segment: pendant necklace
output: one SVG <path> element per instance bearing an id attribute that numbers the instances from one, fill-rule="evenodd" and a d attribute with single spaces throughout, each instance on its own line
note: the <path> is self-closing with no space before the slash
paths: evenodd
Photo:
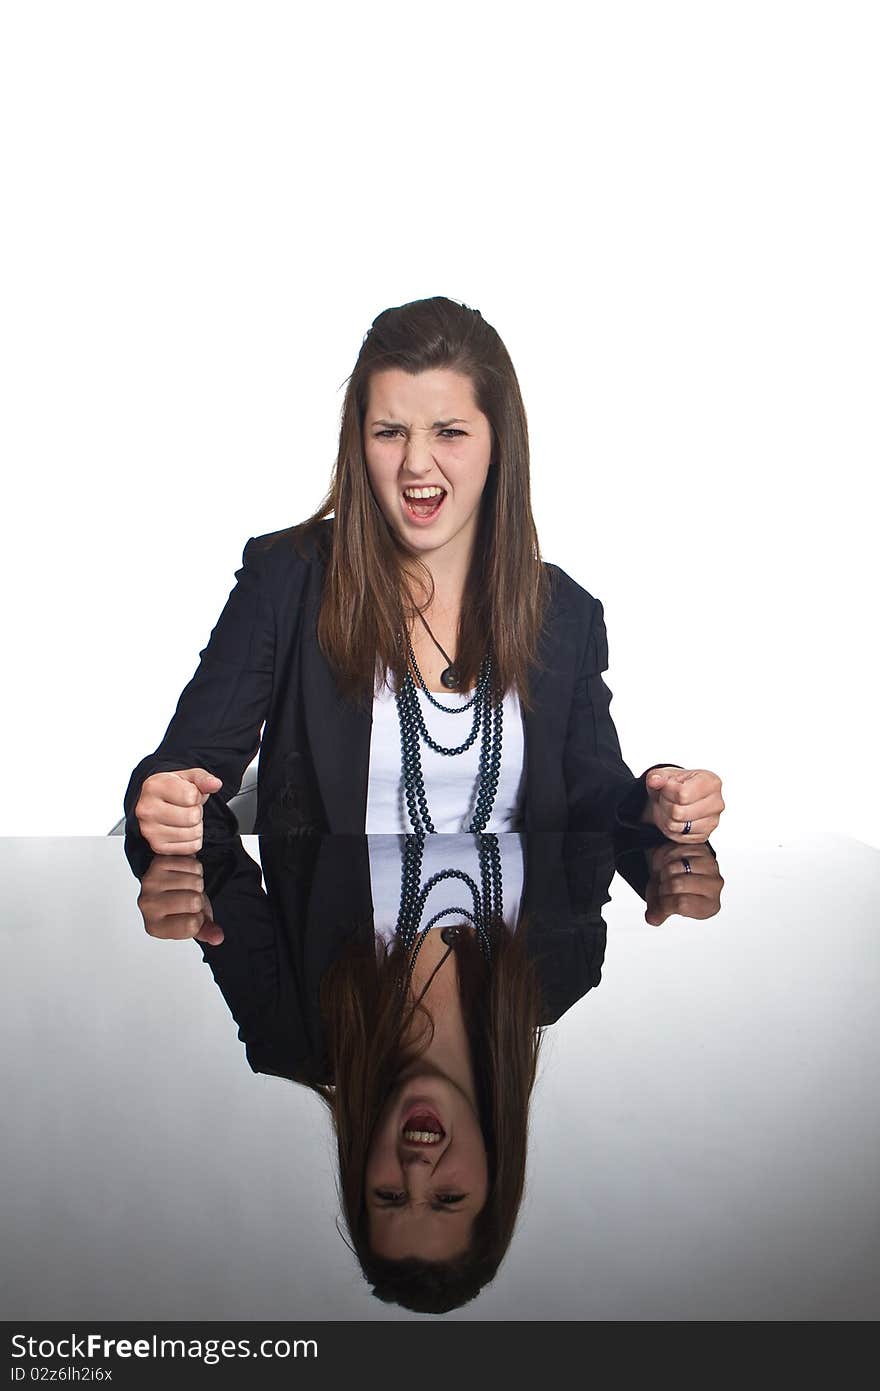
<path id="1" fill-rule="evenodd" d="M 460 685 L 460 675 L 453 661 L 438 642 L 421 611 L 417 610 L 418 615 L 427 632 L 447 663 L 447 667 L 441 672 L 440 681 L 444 688 L 450 690 L 458 690 Z"/>

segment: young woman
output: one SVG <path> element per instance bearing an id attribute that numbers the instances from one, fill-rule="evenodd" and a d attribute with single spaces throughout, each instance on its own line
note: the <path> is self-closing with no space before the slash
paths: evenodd
<path id="1" fill-rule="evenodd" d="M 158 749 L 134 769 L 125 798 L 127 829 L 161 855 L 198 852 L 215 817 L 228 829 L 227 803 L 259 748 L 257 831 L 269 829 L 279 814 L 284 824 L 338 832 L 442 832 L 595 829 L 650 823 L 667 837 L 688 844 L 706 841 L 723 811 L 720 779 L 710 771 L 660 764 L 635 779 L 622 758 L 602 673 L 609 665 L 602 605 L 557 567 L 542 563 L 530 504 L 527 418 L 513 365 L 497 332 L 475 310 L 440 296 L 381 312 L 365 337 L 345 395 L 338 455 L 330 490 L 320 509 L 302 525 L 248 541 L 238 579 Z"/>

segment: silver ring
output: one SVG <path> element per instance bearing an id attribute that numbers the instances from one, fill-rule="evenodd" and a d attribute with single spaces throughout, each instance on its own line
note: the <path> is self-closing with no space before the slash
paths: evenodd
<path id="1" fill-rule="evenodd" d="M 693 872 L 689 861 L 687 857 L 682 857 L 682 863 L 686 874 L 690 874 Z"/>
<path id="2" fill-rule="evenodd" d="M 682 834 L 686 835 L 690 833 L 692 824 L 690 820 L 687 820 L 684 826 Z"/>

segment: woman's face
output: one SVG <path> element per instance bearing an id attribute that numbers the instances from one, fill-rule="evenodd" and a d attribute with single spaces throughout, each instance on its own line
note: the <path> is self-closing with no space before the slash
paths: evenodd
<path id="1" fill-rule="evenodd" d="M 433 555 L 468 565 L 478 525 L 479 507 L 491 462 L 492 432 L 488 417 L 477 408 L 470 378 L 449 369 L 432 369 L 413 375 L 397 368 L 374 372 L 371 378 L 364 427 L 364 446 L 368 476 L 375 498 L 387 522 L 406 548 L 424 558 Z M 431 497 L 419 497 L 413 490 L 430 490 Z"/>
<path id="2" fill-rule="evenodd" d="M 365 1196 L 370 1244 L 376 1255 L 393 1261 L 411 1257 L 442 1262 L 466 1252 L 470 1245 L 473 1221 L 485 1204 L 488 1194 L 488 1160 L 478 1117 L 470 1100 L 455 1083 L 424 1061 L 416 1065 L 397 1086 L 381 1115 L 369 1153 L 365 1178 Z"/>

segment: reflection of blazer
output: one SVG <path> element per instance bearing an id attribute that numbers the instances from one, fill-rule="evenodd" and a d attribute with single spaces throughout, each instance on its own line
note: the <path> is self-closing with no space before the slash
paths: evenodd
<path id="1" fill-rule="evenodd" d="M 225 937 L 221 946 L 201 946 L 202 954 L 230 1008 L 253 1070 L 311 1083 L 333 1080 L 326 1052 L 320 998 L 321 979 L 351 940 L 373 945 L 373 908 L 368 836 L 260 836 L 259 865 L 246 853 L 238 836 L 208 849 L 203 856 L 205 889 Z M 542 999 L 541 1024 L 552 1024 L 600 981 L 607 935 L 602 914 L 615 868 L 614 838 L 599 834 L 536 834 L 523 837 L 524 884 L 517 930 L 526 933 L 526 948 L 535 965 Z"/>
<path id="2" fill-rule="evenodd" d="M 245 770 L 259 748 L 257 832 L 269 830 L 280 811 L 284 825 L 340 833 L 362 833 L 365 827 L 372 710 L 343 700 L 317 641 L 317 624 L 331 520 L 305 556 L 294 548 L 290 529 L 248 540 L 233 589 L 158 749 L 135 767 L 124 800 L 128 832 L 138 834 L 134 809 L 142 782 L 150 773 L 199 766 L 221 778 L 224 786 L 205 805 L 205 838 L 210 840 L 212 816 L 229 826 L 232 818 L 225 805 L 238 790 Z M 526 779 L 523 829 L 532 831 L 603 830 L 637 824 L 646 795 L 644 775 L 636 780 L 624 762 L 609 706 L 611 695 L 600 674 L 609 666 L 602 605 L 556 566 L 548 565 L 552 593 L 539 651 L 541 669 L 533 675 L 534 709 L 524 715 Z"/>

